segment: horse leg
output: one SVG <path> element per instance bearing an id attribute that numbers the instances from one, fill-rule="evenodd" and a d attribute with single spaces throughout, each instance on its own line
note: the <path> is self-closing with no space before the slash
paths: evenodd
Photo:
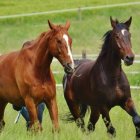
<path id="1" fill-rule="evenodd" d="M 109 113 L 109 109 L 107 108 L 102 108 L 101 110 L 102 118 L 105 124 L 107 129 L 107 134 L 108 132 L 111 136 L 115 137 L 116 136 L 116 132 L 115 129 L 112 124 L 110 118 Z"/>
<path id="2" fill-rule="evenodd" d="M 67 119 L 72 121 L 74 118 L 74 121 L 75 121 L 77 126 L 80 128 L 81 128 L 81 129 L 84 133 L 85 129 L 85 125 L 83 117 L 80 115 L 80 105 L 75 102 L 73 97 L 72 96 L 72 92 L 71 94 L 70 90 L 69 90 L 65 91 L 65 92 L 64 96 L 70 111 L 73 117 L 73 118 Z"/>
<path id="3" fill-rule="evenodd" d="M 4 111 L 7 104 L 7 103 L 0 100 L 0 132 L 1 132 L 5 125 L 4 118 Z"/>
<path id="4" fill-rule="evenodd" d="M 51 101 L 47 101 L 45 102 L 47 107 L 49 111 L 50 117 L 52 121 L 53 127 L 53 132 L 59 132 L 59 128 L 58 117 L 58 109 L 56 99 L 56 97 L 53 98 L 49 100 Z"/>
<path id="5" fill-rule="evenodd" d="M 132 98 L 127 98 L 127 99 L 121 106 L 128 114 L 132 116 L 132 118 L 136 131 L 136 138 L 140 138 L 140 117 L 137 112 L 135 108 L 134 102 L 133 102 Z"/>
<path id="6" fill-rule="evenodd" d="M 30 129 L 36 132 L 36 131 L 41 130 L 42 130 L 41 124 L 39 123 L 38 118 L 37 112 L 37 108 L 32 98 L 30 97 L 26 97 L 25 100 L 25 104 L 29 114 L 30 120 L 29 125 L 29 129 Z"/>
<path id="7" fill-rule="evenodd" d="M 94 107 L 90 106 L 91 110 L 91 112 L 89 122 L 87 127 L 89 131 L 90 132 L 95 130 L 95 125 L 99 118 L 100 114 L 100 112 L 98 108 L 96 107 Z"/>

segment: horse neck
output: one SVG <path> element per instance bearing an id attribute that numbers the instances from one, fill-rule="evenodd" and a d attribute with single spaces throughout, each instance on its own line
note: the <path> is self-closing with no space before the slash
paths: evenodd
<path id="1" fill-rule="evenodd" d="M 107 44 L 110 45 L 106 48 L 105 52 L 102 52 L 102 50 L 97 60 L 97 63 L 99 63 L 100 67 L 107 75 L 111 76 L 116 77 L 120 76 L 122 68 L 121 67 L 121 59 L 119 55 L 116 51 L 115 49 L 114 51 L 115 46 L 113 46 L 117 44 L 115 44 L 111 41 Z"/>
<path id="2" fill-rule="evenodd" d="M 42 79 L 47 78 L 49 76 L 50 72 L 50 66 L 53 58 L 52 54 L 51 56 L 48 49 L 49 47 L 48 39 L 49 41 L 49 36 L 45 35 L 40 39 L 39 39 L 35 45 L 36 45 L 34 53 L 35 60 L 34 62 L 34 66 L 36 73 L 38 76 L 39 77 Z"/>

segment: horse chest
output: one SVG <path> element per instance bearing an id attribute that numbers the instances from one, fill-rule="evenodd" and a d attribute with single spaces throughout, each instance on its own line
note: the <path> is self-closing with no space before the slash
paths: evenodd
<path id="1" fill-rule="evenodd" d="M 32 92 L 31 93 L 33 98 L 39 102 L 45 99 L 47 100 L 52 99 L 55 95 L 56 94 L 55 89 L 55 85 L 51 83 L 43 83 L 45 84 L 40 84 L 32 87 Z"/>

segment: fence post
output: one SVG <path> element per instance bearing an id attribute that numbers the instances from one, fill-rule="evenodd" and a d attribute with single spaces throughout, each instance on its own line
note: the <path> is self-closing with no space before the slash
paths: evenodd
<path id="1" fill-rule="evenodd" d="M 83 20 L 82 19 L 81 7 L 78 8 L 78 13 L 79 21 Z"/>
<path id="2" fill-rule="evenodd" d="M 82 59 L 86 59 L 86 50 L 83 50 L 82 53 Z"/>

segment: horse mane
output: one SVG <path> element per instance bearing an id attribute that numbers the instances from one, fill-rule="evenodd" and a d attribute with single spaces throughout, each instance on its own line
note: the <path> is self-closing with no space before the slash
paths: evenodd
<path id="1" fill-rule="evenodd" d="M 49 30 L 45 32 L 42 32 L 36 40 L 35 38 L 35 42 L 34 40 L 35 44 L 40 44 L 41 40 L 45 37 L 47 41 L 47 38 L 51 39 L 54 35 L 55 34 L 59 31 L 59 28 L 54 30 Z M 59 26 L 58 25 L 58 27 L 59 27 Z M 61 27 L 61 26 L 60 25 L 60 27 Z"/>
<path id="2" fill-rule="evenodd" d="M 47 31 L 43 32 L 35 39 L 28 41 L 24 42 L 22 46 L 21 51 L 24 50 L 32 49 L 30 50 L 34 49 L 37 50 L 37 53 L 39 49 L 40 51 L 40 47 L 44 45 L 45 43 L 46 45 L 45 41 L 46 43 L 49 39 L 50 41 L 52 37 L 60 31 L 62 31 L 60 30 L 64 27 L 60 25 L 57 25 L 55 29 L 50 29 Z"/>
<path id="3" fill-rule="evenodd" d="M 57 29 L 55 29 L 52 33 L 51 31 L 53 30 L 49 30 L 45 32 L 43 32 L 35 39 L 28 41 L 24 42 L 22 46 L 23 49 L 27 47 L 30 48 L 28 47 L 33 47 L 37 44 L 39 44 L 39 43 L 45 35 L 47 39 L 48 35 L 50 38 L 56 33 L 60 30 L 61 30 L 62 26 L 61 25 L 57 25 Z"/>
<path id="4" fill-rule="evenodd" d="M 37 44 L 39 44 L 43 37 L 48 35 L 48 32 L 42 32 L 33 42 L 32 46 L 33 46 Z"/>
<path id="5" fill-rule="evenodd" d="M 101 50 L 98 58 L 100 58 L 107 54 L 109 49 L 110 51 L 111 49 L 110 48 L 110 44 L 111 38 L 110 40 L 111 36 L 112 30 L 110 30 L 106 32 L 103 36 L 103 40 L 104 42 L 101 48 Z M 117 28 L 121 29 L 120 30 L 124 28 L 127 30 L 129 30 L 124 23 L 118 23 L 117 26 Z M 118 22 L 117 20 L 116 22 Z"/>
<path id="6" fill-rule="evenodd" d="M 39 43 L 45 35 L 46 37 L 46 39 L 49 33 L 49 31 L 47 32 L 43 32 L 35 39 L 24 42 L 22 46 L 22 49 L 27 49 L 25 48 L 29 49 L 27 48 L 32 48 L 36 46 L 36 44 L 40 44 Z"/>
<path id="7" fill-rule="evenodd" d="M 101 49 L 100 55 L 106 54 L 106 53 L 110 46 L 109 47 L 109 43 L 111 35 L 112 30 L 110 30 L 106 32 L 103 36 L 103 40 L 104 42 Z"/>
<path id="8" fill-rule="evenodd" d="M 109 48 L 110 50 L 109 42 L 110 44 L 110 39 L 112 31 L 113 30 L 110 30 L 106 32 L 103 36 L 103 40 L 104 42 L 101 48 L 101 50 L 97 59 L 97 60 L 101 58 L 105 55 L 107 54 L 108 50 Z"/>

